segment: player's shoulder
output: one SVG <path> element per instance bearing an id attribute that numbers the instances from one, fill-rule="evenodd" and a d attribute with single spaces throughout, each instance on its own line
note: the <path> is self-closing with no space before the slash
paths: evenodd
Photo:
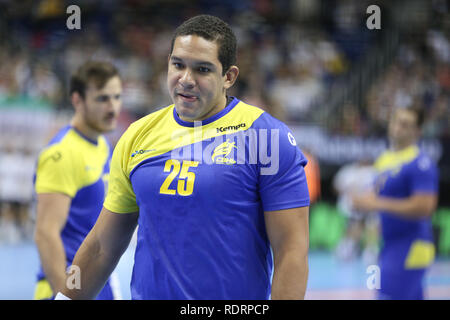
<path id="1" fill-rule="evenodd" d="M 40 159 L 45 158 L 50 156 L 56 158 L 65 154 L 67 158 L 76 159 L 83 158 L 83 155 L 87 147 L 89 153 L 91 150 L 89 145 L 95 146 L 105 152 L 110 152 L 112 147 L 108 140 L 104 135 L 100 135 L 97 141 L 92 140 L 84 136 L 69 124 L 59 130 L 50 140 L 44 148 L 40 151 L 39 156 Z"/>
<path id="2" fill-rule="evenodd" d="M 74 148 L 72 126 L 68 125 L 59 130 L 50 140 L 45 147 L 41 150 L 40 154 L 40 158 L 51 156 L 51 157 L 58 158 L 61 154 L 66 153 L 70 153 L 73 148 Z"/>
<path id="3" fill-rule="evenodd" d="M 291 145 L 296 146 L 297 144 L 295 140 L 294 135 L 292 131 L 286 123 L 276 118 L 269 113 L 263 110 L 260 116 L 254 122 L 252 126 L 253 129 L 261 130 L 259 129 L 267 130 L 271 132 L 276 132 L 280 137 L 286 137 L 285 141 L 290 143 Z"/>
<path id="4" fill-rule="evenodd" d="M 262 108 L 260 107 L 249 104 L 241 100 L 237 107 L 240 107 L 239 112 L 245 113 L 253 115 L 255 119 L 253 123 L 252 128 L 259 129 L 276 129 L 289 130 L 288 126 L 280 120 L 274 117 Z"/>
<path id="5" fill-rule="evenodd" d="M 70 125 L 66 125 L 55 133 L 48 143 L 46 147 L 50 146 L 60 144 L 66 139 L 69 133 L 72 129 L 72 128 Z"/>
<path id="6" fill-rule="evenodd" d="M 266 134 L 272 138 L 268 138 L 271 144 L 278 136 L 278 147 L 285 151 L 289 150 L 293 147 L 296 148 L 291 150 L 301 150 L 297 144 L 296 140 L 293 133 L 286 123 L 274 117 L 267 112 L 261 108 L 251 105 L 244 103 L 243 107 L 258 116 L 253 122 L 249 129 L 259 131 L 258 136 L 261 137 Z"/>
<path id="7" fill-rule="evenodd" d="M 418 169 L 422 171 L 436 170 L 437 168 L 436 162 L 432 159 L 428 153 L 421 149 L 420 149 L 416 158 L 412 164 L 414 169 Z"/>
<path id="8" fill-rule="evenodd" d="M 72 135 L 71 126 L 64 128 L 57 132 L 45 147 L 39 153 L 37 161 L 36 174 L 42 174 L 52 172 L 57 172 L 54 170 L 63 170 L 66 172 L 72 172 L 73 168 L 79 165 L 83 152 L 84 151 L 78 149 Z"/>
<path id="9" fill-rule="evenodd" d="M 236 103 L 235 108 L 234 106 L 234 111 L 238 111 L 241 114 L 254 117 L 257 118 L 265 112 L 262 108 L 250 104 L 242 100 L 235 98 L 235 100 L 231 103 Z"/>
<path id="10" fill-rule="evenodd" d="M 170 117 L 173 112 L 174 105 L 169 105 L 153 112 L 131 123 L 127 129 L 121 137 L 127 139 L 131 138 L 132 139 L 141 133 L 141 132 L 149 130 L 162 121 L 166 120 Z"/>
<path id="11" fill-rule="evenodd" d="M 383 171 L 389 164 L 393 162 L 393 157 L 392 152 L 388 149 L 387 149 L 377 156 L 374 162 L 374 167 L 378 169 L 379 170 Z"/>
<path id="12" fill-rule="evenodd" d="M 420 150 L 417 145 L 412 145 L 401 150 L 397 150 L 387 149 L 376 159 L 375 163 L 375 167 L 382 170 L 387 169 L 391 169 L 396 168 L 400 166 L 406 168 L 413 166 L 416 161 L 420 155 Z"/>

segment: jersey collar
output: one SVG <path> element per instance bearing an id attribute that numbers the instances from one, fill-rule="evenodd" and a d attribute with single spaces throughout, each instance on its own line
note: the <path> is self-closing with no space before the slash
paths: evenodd
<path id="1" fill-rule="evenodd" d="M 98 140 L 94 140 L 86 136 L 73 126 L 70 127 L 82 138 L 88 142 L 92 144 L 96 145 L 98 144 Z"/>

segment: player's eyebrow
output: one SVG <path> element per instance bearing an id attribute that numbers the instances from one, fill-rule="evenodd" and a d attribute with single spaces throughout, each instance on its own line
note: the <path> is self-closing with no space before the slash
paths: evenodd
<path id="1" fill-rule="evenodd" d="M 194 64 L 198 65 L 205 66 L 212 68 L 216 68 L 216 67 L 213 63 L 206 61 L 198 60 L 194 60 Z M 178 62 L 183 62 L 183 59 L 176 56 L 172 55 L 170 59 L 171 61 Z"/>
<path id="2" fill-rule="evenodd" d="M 121 93 L 112 93 L 110 94 L 101 94 L 97 95 L 94 99 L 99 102 L 103 102 L 107 101 L 112 98 L 119 98 L 121 97 Z"/>
<path id="3" fill-rule="evenodd" d="M 110 95 L 105 94 L 101 94 L 95 97 L 96 102 L 97 101 L 105 101 L 109 100 L 110 96 Z"/>

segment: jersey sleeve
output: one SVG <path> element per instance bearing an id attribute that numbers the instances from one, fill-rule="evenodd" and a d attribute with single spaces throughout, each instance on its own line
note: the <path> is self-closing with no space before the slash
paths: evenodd
<path id="1" fill-rule="evenodd" d="M 280 124 L 279 128 L 275 129 L 269 130 L 267 140 L 268 152 L 270 160 L 269 164 L 260 164 L 259 191 L 264 211 L 271 211 L 287 209 L 299 207 L 309 206 L 310 202 L 308 187 L 304 168 L 307 164 L 307 160 L 297 145 L 291 132 L 284 124 Z M 259 147 L 265 150 L 264 143 L 260 142 Z"/>
<path id="2" fill-rule="evenodd" d="M 135 192 L 134 194 L 129 176 L 128 164 L 129 154 L 127 146 L 128 136 L 129 136 L 126 131 L 119 140 L 113 152 L 113 153 L 110 165 L 109 184 L 106 198 L 104 202 L 104 207 L 109 210 L 116 213 L 131 213 L 139 211 L 139 207 L 137 206 Z"/>
<path id="3" fill-rule="evenodd" d="M 438 170 L 436 166 L 431 159 L 426 156 L 421 155 L 417 160 L 412 168 L 410 179 L 411 179 L 411 190 L 412 194 L 417 193 L 438 193 Z"/>
<path id="4" fill-rule="evenodd" d="M 37 194 L 42 193 L 63 193 L 73 198 L 80 187 L 80 182 L 78 177 L 80 177 L 79 170 L 69 150 L 56 146 L 52 146 L 42 152 L 38 160 L 36 172 L 35 190 Z"/>

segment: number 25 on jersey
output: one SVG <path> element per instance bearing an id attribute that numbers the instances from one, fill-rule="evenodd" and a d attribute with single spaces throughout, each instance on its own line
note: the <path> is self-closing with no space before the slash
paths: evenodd
<path id="1" fill-rule="evenodd" d="M 179 160 L 174 159 L 170 159 L 165 162 L 164 172 L 170 172 L 166 179 L 164 181 L 160 188 L 160 194 L 175 195 L 188 196 L 192 194 L 194 186 L 195 177 L 195 173 L 188 171 L 190 167 L 198 167 L 198 161 L 189 161 L 183 160 L 181 164 Z M 170 185 L 175 178 L 178 182 L 177 185 L 177 189 L 170 189 Z"/>

